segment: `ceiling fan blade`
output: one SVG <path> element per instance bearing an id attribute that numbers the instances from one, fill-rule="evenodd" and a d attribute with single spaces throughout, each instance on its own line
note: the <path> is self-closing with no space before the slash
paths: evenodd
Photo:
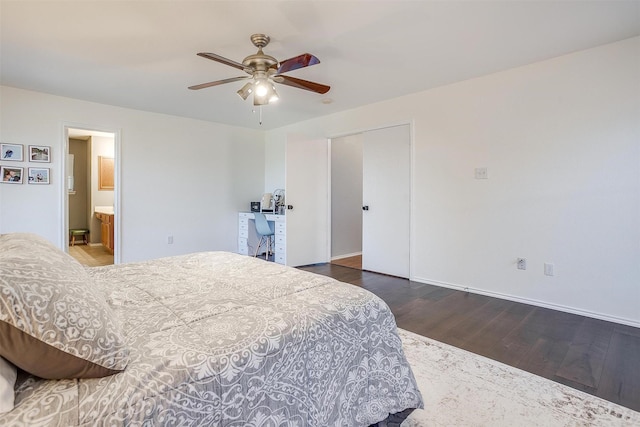
<path id="1" fill-rule="evenodd" d="M 313 55 L 308 53 L 304 53 L 295 57 L 280 62 L 280 66 L 278 67 L 277 72 L 279 74 L 302 68 L 320 63 L 319 59 Z"/>
<path id="2" fill-rule="evenodd" d="M 210 87 L 219 85 L 247 79 L 252 78 L 249 76 L 239 76 L 241 77 L 236 77 L 205 83 L 200 84 L 188 87 L 188 89 L 195 90 L 197 90 Z"/>
<path id="3" fill-rule="evenodd" d="M 326 93 L 330 90 L 330 86 L 325 85 L 309 81 L 288 76 L 278 75 L 274 77 L 274 81 L 278 83 L 322 94 Z"/>
<path id="4" fill-rule="evenodd" d="M 232 60 L 223 57 L 213 53 L 201 52 L 196 55 L 218 62 L 219 62 L 244 71 L 247 70 L 252 70 L 251 67 L 246 67 L 242 64 Z"/>

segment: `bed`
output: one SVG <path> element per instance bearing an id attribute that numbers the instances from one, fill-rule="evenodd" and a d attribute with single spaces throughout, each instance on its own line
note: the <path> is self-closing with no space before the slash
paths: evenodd
<path id="1" fill-rule="evenodd" d="M 423 408 L 422 398 L 402 349 L 394 318 L 386 304 L 370 292 L 329 278 L 258 259 L 225 252 L 205 252 L 121 265 L 86 268 L 42 238 L 32 234 L 14 233 L 0 236 L 0 356 L 17 367 L 14 408 L 0 415 L 0 426 L 18 425 L 91 426 L 101 425 L 258 426 L 367 426 L 405 417 L 415 408 Z"/>

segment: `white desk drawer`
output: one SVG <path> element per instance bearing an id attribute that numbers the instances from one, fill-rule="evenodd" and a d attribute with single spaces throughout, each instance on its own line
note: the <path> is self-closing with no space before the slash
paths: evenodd
<path id="1" fill-rule="evenodd" d="M 284 253 L 286 252 L 286 248 L 285 244 L 280 244 L 276 243 L 275 246 L 275 252 L 278 253 Z"/>
<path id="2" fill-rule="evenodd" d="M 284 234 L 278 234 L 276 235 L 275 236 L 275 241 L 276 245 L 280 244 L 284 245 L 286 242 L 286 238 Z"/>
<path id="3" fill-rule="evenodd" d="M 275 256 L 275 262 L 280 264 L 285 265 L 285 257 L 284 253 L 276 253 Z"/>
<path id="4" fill-rule="evenodd" d="M 244 228 L 239 228 L 238 233 L 238 237 L 241 238 L 248 238 L 248 229 Z"/>
<path id="5" fill-rule="evenodd" d="M 242 255 L 247 255 L 248 253 L 248 243 L 247 238 L 239 238 L 238 241 L 238 253 Z"/>
<path id="6" fill-rule="evenodd" d="M 286 232 L 286 224 L 281 222 L 276 222 L 275 225 L 275 234 L 278 235 L 284 235 Z"/>

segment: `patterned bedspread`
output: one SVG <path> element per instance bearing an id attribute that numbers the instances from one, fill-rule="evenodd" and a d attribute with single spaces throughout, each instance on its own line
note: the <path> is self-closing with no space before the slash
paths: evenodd
<path id="1" fill-rule="evenodd" d="M 393 316 L 385 303 L 368 291 L 325 277 L 244 256 L 222 252 L 207 252 L 136 263 L 88 269 L 120 322 L 130 348 L 130 361 L 125 371 L 105 378 L 74 380 L 44 380 L 25 375 L 18 379 L 15 410 L 0 417 L 0 425 L 30 425 L 85 426 L 108 425 L 195 426 L 368 426 L 404 409 L 422 407 L 422 398 L 403 352 Z"/>

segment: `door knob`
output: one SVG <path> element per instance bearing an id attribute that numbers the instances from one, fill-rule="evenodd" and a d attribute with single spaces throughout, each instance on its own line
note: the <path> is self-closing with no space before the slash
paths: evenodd
<path id="1" fill-rule="evenodd" d="M 367 211 L 369 210 L 369 206 L 367 205 L 363 206 L 362 209 L 363 211 Z"/>
<path id="2" fill-rule="evenodd" d="M 289 210 L 293 210 L 293 205 L 287 205 L 287 209 Z"/>

